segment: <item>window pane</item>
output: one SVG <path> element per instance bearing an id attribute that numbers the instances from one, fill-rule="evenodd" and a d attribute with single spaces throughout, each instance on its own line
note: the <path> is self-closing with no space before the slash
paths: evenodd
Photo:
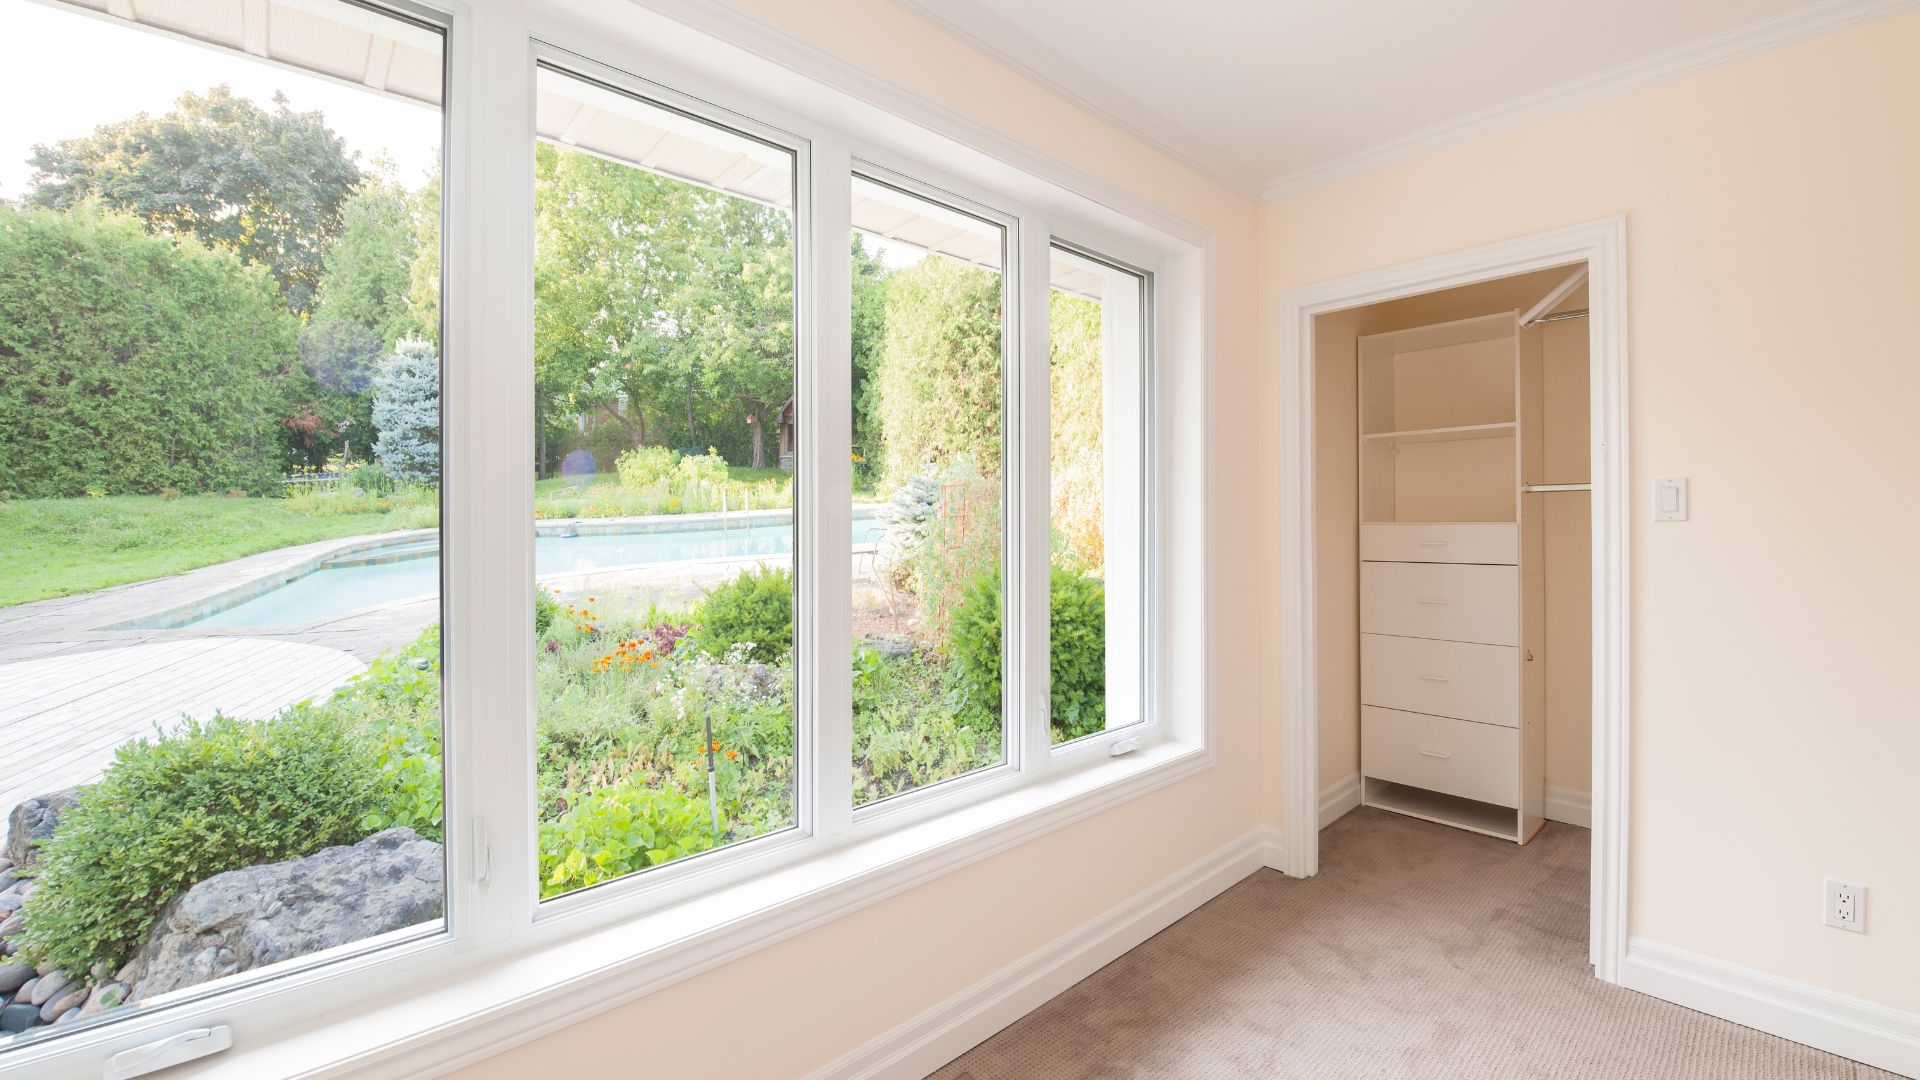
<path id="1" fill-rule="evenodd" d="M 536 164 L 535 371 L 537 771 L 541 892 L 550 897 L 792 826 L 795 822 L 794 525 L 794 329 L 793 156 L 783 149 L 555 71 L 539 72 Z"/>
<path id="2" fill-rule="evenodd" d="M 439 593 L 439 269 L 442 40 L 440 33 L 345 3 L 270 0 L 254 5 L 116 5 L 97 11 L 16 2 L 0 7 L 0 40 L 18 42 L 0 76 L 0 364 L 0 802 L 13 827 L 0 859 L 0 1046 L 52 1024 L 56 1032 L 113 1019 L 177 991 L 208 991 L 312 955 L 438 924 L 443 912 Z"/>
<path id="3" fill-rule="evenodd" d="M 1140 721 L 1143 656 L 1142 561 L 1144 280 L 1135 274 L 1057 247 L 1051 252 L 1049 313 L 1051 446 L 1050 732 L 1055 744 Z"/>
<path id="4" fill-rule="evenodd" d="M 852 202 L 854 543 L 852 704 L 855 806 L 1003 762 L 1002 663 L 1003 228 L 885 185 L 854 177 Z"/>

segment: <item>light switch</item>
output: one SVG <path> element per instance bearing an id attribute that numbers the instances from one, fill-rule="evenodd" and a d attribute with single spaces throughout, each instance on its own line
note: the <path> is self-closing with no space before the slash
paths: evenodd
<path id="1" fill-rule="evenodd" d="M 1656 478 L 1655 483 L 1655 521 L 1686 521 L 1688 516 L 1688 480 L 1684 478 Z"/>

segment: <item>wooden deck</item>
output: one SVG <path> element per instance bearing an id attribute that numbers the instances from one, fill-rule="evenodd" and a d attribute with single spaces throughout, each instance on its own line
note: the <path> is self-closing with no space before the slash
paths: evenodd
<path id="1" fill-rule="evenodd" d="M 203 637 L 129 645 L 0 664 L 0 816 L 24 799 L 95 780 L 121 744 L 177 723 L 184 714 L 207 719 L 217 710 L 233 717 L 265 717 L 301 700 L 322 698 L 366 666 L 346 652 L 318 645 L 253 637 Z"/>

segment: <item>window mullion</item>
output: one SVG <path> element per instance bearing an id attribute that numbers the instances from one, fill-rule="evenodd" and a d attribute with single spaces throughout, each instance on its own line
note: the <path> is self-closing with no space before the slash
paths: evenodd
<path id="1" fill-rule="evenodd" d="M 1046 222 L 1030 215 L 1022 217 L 1015 234 L 1016 256 L 1013 260 L 1017 295 L 1012 311 L 1017 337 L 1010 382 L 1014 438 L 1009 439 L 1010 471 L 1010 579 L 1017 585 L 1007 598 L 1010 675 L 1018 707 L 1013 711 L 1016 743 L 1021 749 L 1021 767 L 1030 772 L 1043 770 L 1049 762 L 1049 488 L 1050 391 L 1048 322 L 1050 239 Z"/>
<path id="2" fill-rule="evenodd" d="M 801 760 L 802 807 L 810 808 L 812 833 L 829 837 L 850 827 L 852 807 L 851 638 L 851 567 L 847 541 L 852 532 L 851 271 L 851 160 L 846 146 L 818 141 L 810 147 L 809 197 L 802 202 L 800 269 L 797 279 L 802 328 L 797 442 L 800 452 L 798 580 L 803 640 L 797 673 L 812 715 L 802 717 L 803 744 L 811 749 Z"/>

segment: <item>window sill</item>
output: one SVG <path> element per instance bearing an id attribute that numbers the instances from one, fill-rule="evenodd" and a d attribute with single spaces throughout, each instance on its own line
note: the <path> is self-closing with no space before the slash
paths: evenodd
<path id="1" fill-rule="evenodd" d="M 1168 741 L 1032 783 L 932 819 L 877 833 L 858 830 L 839 843 L 764 875 L 625 920 L 553 939 L 537 936 L 515 955 L 495 956 L 435 979 L 426 991 L 395 993 L 348 1017 L 335 1013 L 264 1045 L 239 1043 L 192 1075 L 393 1078 L 432 1075 L 479 1060 L 594 1014 L 630 1001 L 1211 767 L 1214 755 L 1196 746 Z"/>

